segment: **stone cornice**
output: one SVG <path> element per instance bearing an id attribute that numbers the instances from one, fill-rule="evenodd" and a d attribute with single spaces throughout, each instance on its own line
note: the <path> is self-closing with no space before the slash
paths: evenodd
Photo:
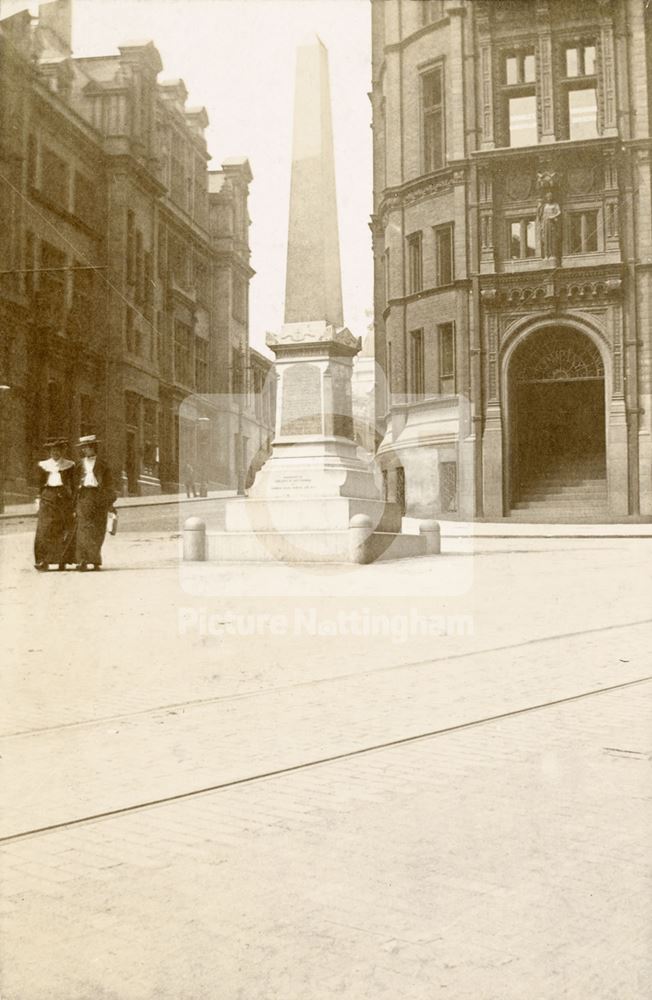
<path id="1" fill-rule="evenodd" d="M 443 192 L 451 191 L 455 184 L 462 183 L 466 180 L 470 162 L 466 160 L 460 160 L 437 171 L 417 177 L 397 186 L 384 188 L 380 199 L 376 215 L 383 215 L 388 211 L 395 208 L 416 203 Z"/>

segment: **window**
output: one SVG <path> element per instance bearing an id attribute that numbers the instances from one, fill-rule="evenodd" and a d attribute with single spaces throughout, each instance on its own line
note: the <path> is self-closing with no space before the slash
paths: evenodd
<path id="1" fill-rule="evenodd" d="M 597 117 L 597 94 L 596 87 L 571 90 L 568 93 L 568 131 L 569 139 L 581 139 L 594 138 L 598 136 Z"/>
<path id="2" fill-rule="evenodd" d="M 440 503 L 442 513 L 453 512 L 457 510 L 457 463 L 453 461 L 444 461 L 439 463 L 439 473 Z"/>
<path id="3" fill-rule="evenodd" d="M 247 286 L 245 281 L 238 275 L 233 275 L 233 292 L 232 313 L 235 318 L 244 324 L 247 320 Z"/>
<path id="4" fill-rule="evenodd" d="M 509 255 L 512 260 L 524 259 L 536 256 L 536 221 L 534 217 L 526 217 L 516 220 L 512 220 L 509 224 Z"/>
<path id="5" fill-rule="evenodd" d="M 68 167 L 64 160 L 46 147 L 42 149 L 41 193 L 57 208 L 66 212 L 69 208 L 69 176 Z"/>
<path id="6" fill-rule="evenodd" d="M 85 394 L 80 394 L 80 415 L 79 432 L 81 436 L 93 433 L 93 411 L 92 396 Z"/>
<path id="7" fill-rule="evenodd" d="M 193 380 L 192 357 L 192 333 L 190 327 L 177 320 L 175 327 L 174 361 L 175 367 L 175 379 L 177 383 L 181 383 L 187 385 L 191 385 Z"/>
<path id="8" fill-rule="evenodd" d="M 422 260 L 422 234 L 419 232 L 411 235 L 407 238 L 408 258 L 408 294 L 413 294 L 421 291 L 423 287 Z"/>
<path id="9" fill-rule="evenodd" d="M 25 256 L 24 265 L 26 269 L 25 276 L 25 292 L 28 299 L 32 300 L 35 289 L 35 270 L 36 266 L 35 255 L 35 238 L 33 232 L 27 231 L 25 239 Z"/>
<path id="10" fill-rule="evenodd" d="M 36 136 L 30 134 L 28 138 L 27 159 L 27 182 L 29 187 L 33 188 L 37 187 L 37 173 L 38 151 Z"/>
<path id="11" fill-rule="evenodd" d="M 443 0 L 417 0 L 421 8 L 421 19 L 423 26 L 443 17 Z"/>
<path id="12" fill-rule="evenodd" d="M 47 321 L 57 324 L 62 320 L 65 301 L 66 263 L 65 254 L 57 248 L 44 241 L 41 245 L 41 256 L 39 276 L 39 296 Z"/>
<path id="13" fill-rule="evenodd" d="M 534 52 L 531 48 L 505 54 L 503 66 L 503 79 L 507 132 L 506 139 L 509 147 L 520 147 L 533 145 L 538 142 L 536 107 L 536 90 L 535 86 L 536 68 Z"/>
<path id="14" fill-rule="evenodd" d="M 125 337 L 127 350 L 131 353 L 137 355 L 141 354 L 141 334 L 136 324 L 136 318 L 134 309 L 127 305 L 125 322 L 126 324 L 126 333 Z"/>
<path id="15" fill-rule="evenodd" d="M 568 254 L 575 254 L 597 252 L 599 248 L 598 242 L 598 210 L 593 210 L 578 212 L 570 212 L 568 218 Z"/>
<path id="16" fill-rule="evenodd" d="M 453 235 L 453 225 L 449 224 L 435 228 L 436 277 L 436 283 L 438 286 L 451 284 L 454 278 Z"/>
<path id="17" fill-rule="evenodd" d="M 147 399 L 143 399 L 143 432 L 144 436 L 143 455 L 143 462 L 145 467 L 145 471 L 155 475 L 158 449 L 157 414 L 157 403 L 153 400 Z"/>
<path id="18" fill-rule="evenodd" d="M 241 395 L 244 391 L 244 377 L 243 354 L 239 348 L 233 348 L 231 354 L 231 390 L 234 395 Z"/>
<path id="19" fill-rule="evenodd" d="M 508 98 L 509 137 L 509 147 L 520 147 L 534 145 L 538 141 L 536 121 L 536 97 L 527 96 Z"/>
<path id="20" fill-rule="evenodd" d="M 180 205 L 185 208 L 187 195 L 185 159 L 185 154 L 184 143 L 178 133 L 174 132 L 172 136 L 171 161 L 171 191 L 172 199 Z"/>
<path id="21" fill-rule="evenodd" d="M 144 272 L 143 249 L 143 238 L 141 230 L 137 230 L 135 244 L 135 299 L 137 303 L 142 304 L 144 297 Z"/>
<path id="22" fill-rule="evenodd" d="M 575 46 L 567 47 L 565 51 L 566 76 L 569 78 L 573 77 L 592 76 L 596 74 L 596 48 L 594 44 L 582 44 Z"/>
<path id="23" fill-rule="evenodd" d="M 509 54 L 505 58 L 505 83 L 508 85 L 517 85 L 531 83 L 535 83 L 535 58 L 533 50 L 523 50 L 515 53 Z"/>
<path id="24" fill-rule="evenodd" d="M 208 341 L 200 337 L 195 337 L 195 387 L 197 392 L 204 393 L 209 391 L 208 378 Z"/>
<path id="25" fill-rule="evenodd" d="M 73 311 L 79 319 L 86 324 L 92 320 L 94 300 L 94 270 L 77 260 L 73 274 Z"/>
<path id="26" fill-rule="evenodd" d="M 596 138 L 599 134 L 598 125 L 596 48 L 594 43 L 588 42 L 566 47 L 564 52 L 565 78 L 564 84 L 567 137 L 572 140 Z"/>
<path id="27" fill-rule="evenodd" d="M 384 254 L 383 260 L 384 264 L 384 281 L 385 301 L 385 305 L 389 304 L 390 296 L 390 251 L 388 248 Z"/>
<path id="28" fill-rule="evenodd" d="M 96 192 L 92 181 L 82 174 L 76 171 L 74 186 L 74 214 L 84 223 L 91 228 L 95 227 L 97 221 L 96 216 Z"/>
<path id="29" fill-rule="evenodd" d="M 411 331 L 410 337 L 411 375 L 411 387 L 412 393 L 416 396 L 423 396 L 425 391 L 424 372 L 424 336 L 423 329 Z"/>
<path id="30" fill-rule="evenodd" d="M 450 322 L 438 325 L 439 363 L 439 392 L 444 395 L 456 393 L 456 367 L 455 334 L 454 324 Z"/>
<path id="31" fill-rule="evenodd" d="M 133 210 L 127 210 L 126 252 L 127 282 L 132 285 L 135 280 L 135 254 L 136 250 L 135 243 L 135 218 Z"/>
<path id="32" fill-rule="evenodd" d="M 439 66 L 421 76 L 422 119 L 424 172 L 428 173 L 444 166 L 445 153 L 444 148 L 443 68 Z"/>

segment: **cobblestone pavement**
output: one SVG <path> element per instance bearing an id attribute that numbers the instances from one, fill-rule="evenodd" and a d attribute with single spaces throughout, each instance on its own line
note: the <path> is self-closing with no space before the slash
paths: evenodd
<path id="1" fill-rule="evenodd" d="M 272 608 L 291 622 L 298 609 L 332 623 L 343 610 L 400 616 L 406 635 L 314 634 L 293 627 L 244 636 L 228 626 L 247 616 L 270 614 L 268 568 L 212 568 L 211 586 L 222 580 L 222 598 L 184 592 L 175 561 L 177 542 L 162 536 L 111 539 L 107 557 L 124 572 L 35 575 L 25 557 L 31 538 L 2 538 L 1 598 L 10 608 L 0 745 L 3 785 L 2 837 L 69 821 L 439 730 L 437 736 L 5 843 L 0 851 L 1 1000 L 215 1000 L 303 1000 L 450 997 L 454 1000 L 643 1000 L 652 986 L 650 934 L 650 783 L 652 683 L 604 691 L 651 675 L 650 543 L 639 540 L 481 543 L 466 592 L 445 593 L 444 580 L 471 557 L 454 555 L 395 566 L 396 595 L 387 595 L 387 567 L 363 567 L 364 575 L 307 577 L 280 567 L 284 592 Z M 473 634 L 448 632 L 445 622 L 463 614 L 472 620 Z M 481 720 L 592 692 L 599 693 L 480 724 Z M 419 578 L 419 598 L 401 592 L 408 577 Z M 428 635 L 418 623 L 434 614 L 440 624 Z"/>

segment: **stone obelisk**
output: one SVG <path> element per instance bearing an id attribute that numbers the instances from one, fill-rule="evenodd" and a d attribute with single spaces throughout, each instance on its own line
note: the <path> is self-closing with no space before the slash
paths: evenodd
<path id="1" fill-rule="evenodd" d="M 327 50 L 319 38 L 298 48 L 297 56 L 290 205 L 285 300 L 285 324 L 324 321 L 337 329 L 343 326 L 342 298 L 333 142 Z"/>
<path id="2" fill-rule="evenodd" d="M 257 477 L 249 495 L 264 498 L 279 497 L 296 498 L 299 494 L 323 497 L 349 497 L 379 499 L 372 472 L 358 458 L 353 439 L 351 384 L 352 359 L 360 349 L 360 343 L 343 324 L 341 283 L 333 143 L 327 49 L 317 37 L 297 50 L 285 308 L 285 321 L 279 333 L 267 334 L 267 344 L 275 352 L 278 383 L 275 437 L 272 455 Z"/>
<path id="3" fill-rule="evenodd" d="M 227 500 L 225 511 L 226 531 L 206 534 L 206 555 L 193 557 L 228 561 L 365 562 L 383 556 L 417 555 L 426 550 L 423 537 L 400 535 L 401 515 L 398 505 L 383 500 L 372 467 L 360 459 L 353 435 L 351 379 L 353 359 L 362 345 L 343 324 L 340 264 L 327 50 L 318 38 L 298 49 L 286 281 L 285 320 L 280 332 L 267 334 L 267 344 L 276 355 L 277 395 L 275 429 L 272 453 L 255 478 L 248 497 Z"/>

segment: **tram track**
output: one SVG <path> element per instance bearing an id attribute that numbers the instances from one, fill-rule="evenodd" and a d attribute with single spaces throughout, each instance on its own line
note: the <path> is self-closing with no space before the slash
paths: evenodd
<path id="1" fill-rule="evenodd" d="M 410 669 L 520 650 L 540 645 L 648 625 L 652 625 L 652 617 L 623 623 L 618 623 L 524 640 L 520 642 L 455 653 L 378 667 L 371 670 L 355 671 L 323 677 L 228 694 L 168 703 L 143 709 L 46 726 L 0 733 L 0 740 L 38 736 L 42 734 L 107 724 L 112 724 L 157 714 L 258 697 L 263 697 L 288 691 L 349 680 L 375 676 L 379 674 Z"/>
<path id="2" fill-rule="evenodd" d="M 358 748 L 239 778 L 136 803 L 6 835 L 0 837 L 0 846 L 9 845 L 33 837 L 47 835 L 61 830 L 75 828 L 120 817 L 234 788 L 280 777 L 345 760 L 352 759 L 424 741 L 575 702 L 603 694 L 607 694 L 652 682 L 651 675 L 535 704 L 456 724 Z"/>

